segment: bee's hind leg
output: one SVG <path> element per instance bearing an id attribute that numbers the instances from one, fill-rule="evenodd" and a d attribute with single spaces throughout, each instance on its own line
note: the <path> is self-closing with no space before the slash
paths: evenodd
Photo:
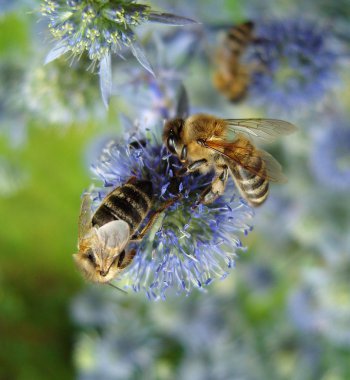
<path id="1" fill-rule="evenodd" d="M 228 177 L 228 166 L 224 165 L 216 169 L 217 174 L 210 185 L 201 193 L 199 198 L 195 205 L 196 208 L 200 204 L 209 204 L 213 202 L 220 196 L 224 193 Z"/>
<path id="2" fill-rule="evenodd" d="M 153 213 L 150 217 L 147 223 L 142 229 L 139 234 L 133 235 L 130 241 L 133 242 L 140 242 L 150 229 L 153 226 L 160 215 L 160 214 L 172 205 L 178 200 L 181 198 L 181 195 L 178 196 L 172 199 L 170 199 L 163 203 L 160 208 L 153 212 Z"/>

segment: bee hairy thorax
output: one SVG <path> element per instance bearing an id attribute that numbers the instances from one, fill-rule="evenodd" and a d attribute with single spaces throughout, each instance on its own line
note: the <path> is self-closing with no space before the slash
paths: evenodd
<path id="1" fill-rule="evenodd" d="M 245 154 L 241 165 L 236 165 L 234 162 L 229 165 L 235 180 L 237 186 L 242 194 L 252 206 L 259 206 L 266 200 L 269 190 L 269 182 L 266 176 L 266 165 L 262 158 L 258 154 L 254 154 L 255 148 L 249 141 L 243 141 L 238 143 L 240 146 L 235 149 L 242 149 L 242 153 L 245 151 L 250 150 L 250 154 Z M 243 168 L 248 166 L 250 170 Z"/>
<path id="2" fill-rule="evenodd" d="M 182 136 L 182 140 L 187 143 L 187 142 L 201 140 L 205 140 L 218 137 L 222 138 L 225 134 L 226 130 L 226 125 L 225 121 L 214 117 L 209 115 L 199 114 L 194 117 L 191 117 L 186 121 Z"/>
<path id="3" fill-rule="evenodd" d="M 152 205 L 153 191 L 153 187 L 151 182 L 146 180 L 136 180 L 132 183 L 128 183 L 113 190 L 102 203 L 93 216 L 91 225 L 100 227 L 109 222 L 119 219 L 128 223 L 130 227 L 130 233 L 133 235 L 150 210 Z"/>

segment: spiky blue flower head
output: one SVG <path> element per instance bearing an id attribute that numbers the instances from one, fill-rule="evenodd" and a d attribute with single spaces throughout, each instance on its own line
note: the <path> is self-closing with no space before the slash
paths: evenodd
<path id="1" fill-rule="evenodd" d="M 68 52 L 74 57 L 79 57 L 86 52 L 93 65 L 99 64 L 100 84 L 103 100 L 107 106 L 112 86 L 111 57 L 112 53 L 122 56 L 124 50 L 129 48 L 140 64 L 153 74 L 153 70 L 142 47 L 138 44 L 133 28 L 146 22 L 156 22 L 173 25 L 183 25 L 195 22 L 190 19 L 170 14 L 153 11 L 150 6 L 137 3 L 133 0 L 43 0 L 40 13 L 48 19 L 48 27 L 51 34 L 58 42 L 46 58 L 47 63 Z"/>
<path id="2" fill-rule="evenodd" d="M 188 294 L 194 288 L 203 289 L 217 278 L 221 279 L 225 278 L 234 265 L 237 251 L 242 245 L 239 235 L 247 232 L 251 229 L 249 222 L 252 216 L 252 210 L 238 197 L 234 195 L 233 187 L 227 187 L 226 194 L 210 205 L 192 208 L 197 200 L 200 193 L 210 182 L 212 176 L 189 175 L 182 178 L 175 176 L 175 171 L 181 167 L 179 161 L 169 154 L 161 142 L 161 138 L 153 134 L 138 132 L 124 141 L 110 143 L 104 150 L 100 160 L 92 169 L 103 182 L 106 188 L 92 192 L 95 208 L 112 188 L 125 184 L 131 175 L 140 179 L 148 179 L 152 181 L 155 201 L 154 210 L 170 199 L 176 199 L 175 203 L 163 212 L 150 231 L 136 247 L 137 254 L 132 263 L 120 278 L 122 286 L 132 288 L 135 292 L 144 291 L 150 299 L 165 299 L 167 291 Z"/>
<path id="3" fill-rule="evenodd" d="M 338 121 L 337 119 L 331 127 L 318 130 L 314 132 L 314 145 L 311 157 L 311 167 L 315 176 L 323 185 L 333 189 L 342 190 L 348 190 L 350 187 L 350 125 L 343 121 Z"/>
<path id="4" fill-rule="evenodd" d="M 336 72 L 341 54 L 335 46 L 334 39 L 329 30 L 324 29 L 313 22 L 300 18 L 299 19 L 273 20 L 261 23 L 256 22 L 256 43 L 249 55 L 248 62 L 252 64 L 252 76 L 249 91 L 253 103 L 265 107 L 273 114 L 295 114 L 320 104 L 334 87 L 337 83 L 337 77 Z"/>

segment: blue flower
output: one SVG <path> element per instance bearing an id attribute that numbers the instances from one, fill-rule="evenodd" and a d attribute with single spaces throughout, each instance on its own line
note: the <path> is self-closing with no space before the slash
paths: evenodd
<path id="1" fill-rule="evenodd" d="M 155 63 L 156 77 L 145 71 L 139 66 L 135 67 L 131 67 L 127 62 L 118 66 L 118 75 L 116 82 L 115 94 L 127 102 L 129 109 L 127 113 L 130 113 L 146 127 L 152 128 L 157 122 L 177 116 L 177 109 L 178 105 L 175 101 L 181 92 L 182 82 L 188 74 L 188 68 L 190 63 L 194 58 L 197 49 L 194 44 L 198 45 L 198 31 L 174 30 L 170 34 L 169 29 L 164 30 L 164 33 L 158 33 L 153 36 L 152 40 L 146 46 L 148 53 L 151 54 Z"/>
<path id="2" fill-rule="evenodd" d="M 304 271 L 301 284 L 290 294 L 288 305 L 290 317 L 297 328 L 304 334 L 315 334 L 323 336 L 329 341 L 336 345 L 346 347 L 350 347 L 350 332 L 349 328 L 350 312 L 350 299 L 348 289 L 349 267 L 349 258 L 346 253 L 341 259 L 331 265 L 320 267 L 309 268 Z"/>
<path id="3" fill-rule="evenodd" d="M 101 103 L 95 101 L 99 95 L 97 86 L 98 82 L 96 77 L 91 77 L 90 73 L 86 71 L 83 60 L 75 62 L 68 71 L 65 62 L 61 57 L 49 65 L 44 66 L 36 60 L 30 64 L 24 78 L 21 88 L 22 97 L 21 100 L 23 106 L 26 111 L 37 119 L 43 119 L 45 123 L 52 124 L 69 125 L 75 122 L 86 122 L 91 118 L 102 119 L 106 117 L 106 113 Z"/>
<path id="4" fill-rule="evenodd" d="M 68 52 L 74 57 L 79 57 L 86 52 L 92 63 L 92 67 L 99 63 L 100 84 L 103 101 L 107 107 L 111 95 L 112 83 L 111 54 L 114 53 L 122 57 L 123 51 L 128 48 L 144 68 L 153 74 L 153 70 L 143 49 L 137 41 L 133 28 L 146 22 L 156 22 L 173 25 L 182 25 L 193 23 L 193 20 L 167 13 L 154 12 L 149 5 L 138 4 L 132 0 L 97 0 L 93 1 L 85 0 L 43 0 L 41 7 L 41 14 L 48 18 L 48 27 L 51 34 L 58 42 L 45 59 L 47 63 Z"/>
<path id="5" fill-rule="evenodd" d="M 75 298 L 72 304 L 72 315 L 75 322 L 86 331 L 78 336 L 74 352 L 74 360 L 79 373 L 79 379 L 127 379 L 138 378 L 142 369 L 142 376 L 151 379 L 156 378 L 155 369 L 156 358 L 160 356 L 165 342 L 155 336 L 152 324 L 145 312 L 145 304 L 135 301 L 132 305 L 121 302 L 120 295 L 112 292 L 106 293 L 106 289 L 89 287 L 86 291 Z M 99 333 L 96 335 L 96 328 Z"/>
<path id="6" fill-rule="evenodd" d="M 314 145 L 311 157 L 311 167 L 315 176 L 323 185 L 333 189 L 342 190 L 344 191 L 350 189 L 350 125 L 348 125 L 343 121 L 336 120 L 331 127 L 317 130 L 314 137 Z"/>
<path id="7" fill-rule="evenodd" d="M 120 298 L 101 288 L 88 288 L 73 301 L 73 320 L 82 330 L 77 337 L 74 353 L 74 359 L 79 379 L 143 379 L 225 379 L 238 378 L 261 379 L 262 364 L 254 347 L 250 347 L 244 335 L 251 336 L 251 331 L 246 332 L 247 326 L 240 321 L 238 308 L 232 309 L 233 299 L 231 293 L 229 297 L 215 296 L 205 296 L 205 300 L 201 297 L 192 295 L 186 298 L 178 298 L 170 303 L 155 303 L 150 308 L 145 299 L 135 297 L 132 302 L 122 302 Z"/>
<path id="8" fill-rule="evenodd" d="M 181 194 L 182 198 L 178 200 L 162 214 L 155 225 L 137 247 L 137 254 L 131 266 L 120 278 L 123 285 L 137 292 L 144 291 L 150 299 L 164 299 L 168 291 L 189 294 L 193 288 L 202 289 L 211 283 L 215 278 L 224 279 L 234 266 L 237 250 L 243 247 L 238 235 L 242 233 L 247 234 L 250 229 L 249 220 L 252 216 L 252 210 L 234 192 L 233 186 L 229 186 L 225 195 L 209 206 L 201 205 L 195 209 L 192 208 L 204 187 L 210 183 L 211 176 L 190 175 L 180 179 L 174 176 L 174 172 L 181 167 L 179 161 L 169 154 L 156 135 L 137 133 L 122 142 L 112 142 L 104 149 L 101 159 L 92 169 L 104 183 L 105 188 L 92 193 L 96 208 L 112 187 L 123 185 L 132 175 L 138 178 L 150 178 L 153 182 L 155 201 L 154 209 L 158 208 L 160 204 Z"/>
<path id="9" fill-rule="evenodd" d="M 295 114 L 320 104 L 335 86 L 337 77 L 336 73 L 341 53 L 334 43 L 334 39 L 329 30 L 325 30 L 314 23 L 303 19 L 295 20 L 275 20 L 263 23 L 256 22 L 256 40 L 247 56 L 247 62 L 252 65 L 252 75 L 249 90 L 250 99 L 256 105 L 265 107 L 273 114 Z"/>

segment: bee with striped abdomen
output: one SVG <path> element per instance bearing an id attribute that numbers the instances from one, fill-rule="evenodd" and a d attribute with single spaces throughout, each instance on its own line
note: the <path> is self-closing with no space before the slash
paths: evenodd
<path id="1" fill-rule="evenodd" d="M 165 124 L 163 134 L 163 140 L 170 152 L 176 155 L 184 164 L 184 168 L 177 174 L 182 175 L 199 170 L 200 172 L 205 173 L 213 169 L 216 174 L 212 182 L 201 194 L 198 203 L 208 204 L 212 202 L 223 193 L 230 173 L 240 194 L 246 199 L 251 206 L 259 206 L 265 201 L 268 195 L 270 181 L 282 183 L 286 181 L 286 177 L 282 173 L 281 166 L 270 154 L 265 151 L 257 149 L 248 136 L 256 137 L 266 141 L 271 141 L 278 136 L 292 133 L 297 128 L 288 122 L 274 119 L 221 119 L 207 114 L 196 114 L 184 119 L 179 118 L 168 120 Z"/>
<path id="2" fill-rule="evenodd" d="M 248 45 L 252 42 L 254 38 L 253 34 L 254 26 L 253 22 L 248 21 L 233 27 L 229 29 L 224 39 L 220 45 L 216 54 L 216 71 L 213 77 L 213 83 L 217 90 L 219 91 L 232 102 L 239 101 L 245 96 L 249 85 L 251 76 L 250 67 L 242 62 L 242 56 Z"/>
<path id="3" fill-rule="evenodd" d="M 136 253 L 135 249 L 126 251 L 128 243 L 141 241 L 155 221 L 159 214 L 172 204 L 172 200 L 167 202 L 159 209 L 152 214 L 146 224 L 137 235 L 138 229 L 149 214 L 153 205 L 153 187 L 151 182 L 147 180 L 138 180 L 133 176 L 127 183 L 112 190 L 104 199 L 92 216 L 91 209 L 91 199 L 89 194 L 85 194 L 83 198 L 79 220 L 78 253 L 73 256 L 78 267 L 88 280 L 98 283 L 107 283 L 118 276 L 124 269 L 130 265 Z"/>

